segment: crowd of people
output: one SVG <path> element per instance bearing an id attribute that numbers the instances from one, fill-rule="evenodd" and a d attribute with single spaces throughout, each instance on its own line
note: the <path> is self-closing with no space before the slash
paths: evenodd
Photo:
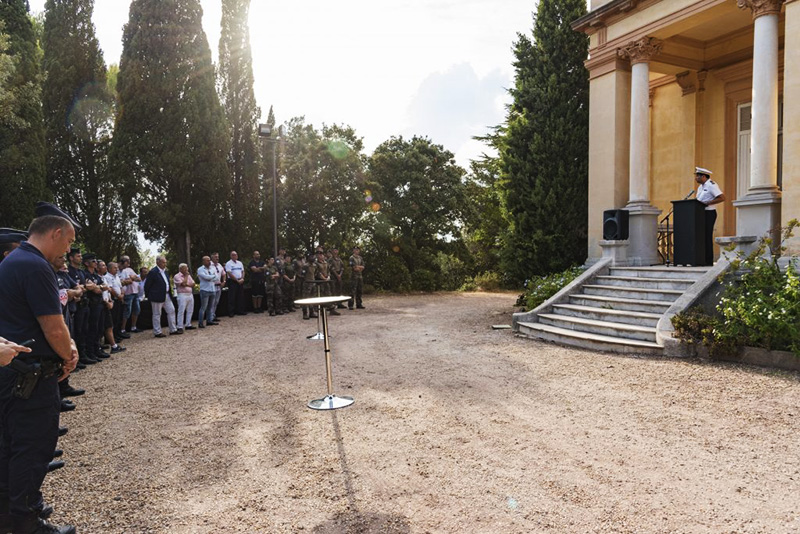
<path id="1" fill-rule="evenodd" d="M 40 488 L 47 473 L 64 466 L 56 440 L 69 430 L 59 424 L 59 413 L 76 409 L 71 399 L 86 392 L 69 384 L 70 373 L 98 364 L 127 349 L 121 343 L 143 330 L 138 325 L 145 301 L 151 307 L 153 336 L 159 338 L 166 337 L 161 325 L 165 314 L 169 335 L 180 335 L 187 331 L 219 325 L 218 310 L 225 294 L 228 316 L 246 315 L 245 289 L 249 287 L 252 312 L 279 316 L 297 311 L 295 300 L 316 296 L 350 295 L 350 300 L 331 307 L 330 314 L 339 315 L 337 308 L 364 309 L 362 298 L 364 261 L 357 246 L 349 258 L 349 285 L 345 280 L 345 263 L 335 247 L 327 251 L 320 246 L 307 255 L 294 258 L 283 249 L 265 260 L 255 250 L 246 268 L 235 251 L 230 251 L 230 260 L 223 265 L 217 252 L 203 257 L 193 276 L 187 264 L 181 263 L 173 276 L 169 273 L 165 256 L 159 256 L 154 267 L 134 270 L 129 255 L 107 262 L 92 253 L 71 247 L 80 226 L 57 206 L 42 202 L 37 204 L 36 217 L 27 231 L 0 227 L 0 533 L 25 534 L 75 534 L 75 526 L 56 527 L 47 521 L 54 509 L 44 503 Z M 314 307 L 302 306 L 303 320 L 318 317 Z M 194 312 L 196 292 L 200 303 L 194 327 Z"/>
<path id="2" fill-rule="evenodd" d="M 176 274 L 172 277 L 166 267 L 167 259 L 160 255 L 152 269 L 143 268 L 138 276 L 132 274 L 127 278 L 122 277 L 122 284 L 132 292 L 139 291 L 139 301 L 148 300 L 152 311 L 153 336 L 166 337 L 162 325 L 165 314 L 169 335 L 180 335 L 188 330 L 201 329 L 219 324 L 218 309 L 225 293 L 228 317 L 248 314 L 244 289 L 249 288 L 252 312 L 278 316 L 298 311 L 294 301 L 314 296 L 350 295 L 349 302 L 330 308 L 333 315 L 339 314 L 336 308 L 365 309 L 362 298 L 364 262 L 359 247 L 355 247 L 349 259 L 350 271 L 349 288 L 345 281 L 345 265 L 336 247 L 326 251 L 320 246 L 315 251 L 295 259 L 284 249 L 280 249 L 277 256 L 262 259 L 259 251 L 255 251 L 246 268 L 236 251 L 231 251 L 229 260 L 223 265 L 216 252 L 203 258 L 193 277 L 187 264 L 181 263 Z M 121 331 L 125 335 L 126 317 L 131 316 L 131 332 L 137 332 L 137 317 L 132 310 L 124 309 Z M 303 319 L 314 319 L 317 315 L 313 307 L 301 306 Z M 197 316 L 197 327 L 193 323 L 196 290 L 200 304 Z"/>

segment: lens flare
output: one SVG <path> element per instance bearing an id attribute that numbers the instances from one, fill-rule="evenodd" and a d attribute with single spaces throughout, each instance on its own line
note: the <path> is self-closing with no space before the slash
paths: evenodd
<path id="1" fill-rule="evenodd" d="M 401 249 L 400 249 L 399 245 L 394 245 L 392 248 L 393 252 L 398 253 L 399 253 Z"/>
<path id="2" fill-rule="evenodd" d="M 339 140 L 334 140 L 329 142 L 327 148 L 330 154 L 336 159 L 344 159 L 349 154 L 350 150 L 349 146 L 343 141 Z"/>
<path id="3" fill-rule="evenodd" d="M 381 206 L 379 203 L 375 202 L 373 202 L 370 207 L 373 212 L 377 212 L 380 211 L 381 207 Z"/>
<path id="4" fill-rule="evenodd" d="M 96 143 L 108 139 L 111 134 L 114 123 L 114 111 L 111 103 L 111 99 L 103 84 L 94 82 L 86 85 L 80 89 L 67 115 L 67 126 L 72 134 L 86 141 Z"/>

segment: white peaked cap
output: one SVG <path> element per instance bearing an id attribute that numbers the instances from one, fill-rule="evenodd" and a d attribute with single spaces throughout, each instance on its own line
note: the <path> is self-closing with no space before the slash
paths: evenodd
<path id="1" fill-rule="evenodd" d="M 709 176 L 713 174 L 710 170 L 700 167 L 695 167 L 695 174 L 703 174 Z"/>

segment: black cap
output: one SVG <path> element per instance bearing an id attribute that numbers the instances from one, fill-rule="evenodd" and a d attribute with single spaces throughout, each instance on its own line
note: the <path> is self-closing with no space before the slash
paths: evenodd
<path id="1" fill-rule="evenodd" d="M 82 255 L 82 259 L 83 263 L 86 263 L 93 260 L 97 260 L 97 255 L 93 253 L 87 253 Z"/>
<path id="2" fill-rule="evenodd" d="M 27 239 L 29 234 L 25 231 L 11 228 L 0 228 L 0 244 L 19 243 Z"/>
<path id="3" fill-rule="evenodd" d="M 51 216 L 55 216 L 64 218 L 71 222 L 76 232 L 82 231 L 82 228 L 72 217 L 55 205 L 47 202 L 40 201 L 36 203 L 35 210 L 35 217 Z"/>
<path id="4" fill-rule="evenodd" d="M 81 252 L 80 248 L 71 247 L 68 253 L 69 256 L 73 256 L 77 254 L 80 254 Z"/>

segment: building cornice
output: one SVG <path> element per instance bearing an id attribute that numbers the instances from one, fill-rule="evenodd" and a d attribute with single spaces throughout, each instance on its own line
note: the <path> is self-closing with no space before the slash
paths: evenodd
<path id="1" fill-rule="evenodd" d="M 573 22 L 571 26 L 574 31 L 587 32 L 587 30 L 601 26 L 605 26 L 608 19 L 613 16 L 635 9 L 640 0 L 612 0 L 612 1 L 586 14 Z"/>

